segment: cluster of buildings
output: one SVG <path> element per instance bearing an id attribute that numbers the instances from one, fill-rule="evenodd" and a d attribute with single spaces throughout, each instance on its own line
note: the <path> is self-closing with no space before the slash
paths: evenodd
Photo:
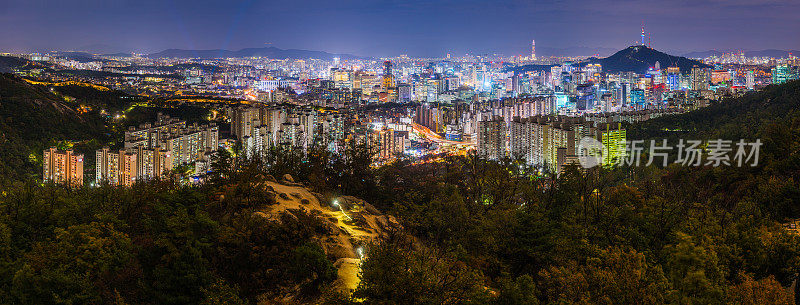
<path id="1" fill-rule="evenodd" d="M 54 65 L 55 69 L 17 73 L 39 73 L 36 77 L 59 78 L 58 69 L 83 69 L 107 72 L 101 79 L 80 80 L 153 96 L 166 96 L 179 100 L 183 97 L 201 97 L 213 106 L 224 108 L 224 117 L 230 121 L 230 135 L 248 155 L 263 153 L 275 147 L 307 150 L 321 147 L 338 154 L 349 141 L 368 144 L 375 149 L 375 161 L 384 162 L 402 155 L 422 156 L 472 149 L 488 159 L 523 158 L 528 164 L 556 169 L 575 160 L 577 141 L 588 136 L 613 147 L 626 138 L 621 123 L 633 123 L 704 107 L 716 100 L 799 78 L 800 62 L 797 57 L 781 58 L 749 58 L 740 53 L 706 58 L 692 67 L 656 62 L 645 71 L 618 72 L 620 68 L 609 69 L 584 57 L 537 57 L 535 41 L 531 41 L 530 55 L 506 57 L 499 55 L 448 55 L 443 58 L 412 58 L 401 56 L 391 58 L 303 59 L 237 58 L 198 59 L 152 58 L 135 55 L 128 57 L 98 57 L 95 61 L 80 62 L 52 54 L 23 55 L 28 59 Z M 156 177 L 183 164 L 193 163 L 198 173 L 207 168 L 208 157 L 219 145 L 217 126 L 189 124 L 176 119 L 160 116 L 156 122 L 132 128 L 125 133 L 124 146 L 118 149 L 104 148 L 96 151 L 95 183 L 106 182 L 113 185 L 129 185 L 136 181 Z M 49 182 L 82 184 L 82 156 L 72 151 L 45 150 L 44 178 Z M 642 37 L 642 44 L 630 47 L 635 51 L 652 51 Z M 611 149 L 604 162 L 611 162 L 619 155 Z"/>
<path id="2" fill-rule="evenodd" d="M 135 181 L 147 180 L 164 175 L 180 165 L 187 164 L 195 164 L 195 171 L 202 171 L 207 168 L 211 156 L 219 146 L 219 131 L 217 126 L 213 124 L 200 125 L 196 124 L 188 124 L 184 121 L 159 113 L 156 121 L 152 123 L 146 123 L 136 127 L 131 126 L 124 134 L 124 146 L 117 150 L 113 150 L 108 147 L 104 147 L 96 151 L 96 159 L 95 183 L 99 184 L 104 183 L 114 185 L 131 186 Z"/>
<path id="3" fill-rule="evenodd" d="M 401 153 L 410 146 L 408 131 L 395 130 L 392 126 L 374 121 L 368 116 L 360 116 L 354 113 L 344 113 L 327 108 L 281 104 L 254 104 L 228 108 L 228 116 L 231 122 L 231 136 L 241 143 L 243 151 L 249 156 L 266 152 L 275 147 L 282 147 L 307 151 L 312 148 L 321 148 L 336 153 L 340 152 L 347 141 L 365 142 L 375 150 L 376 159 L 389 159 Z"/>
<path id="4" fill-rule="evenodd" d="M 84 182 L 83 161 L 83 154 L 76 153 L 72 150 L 58 150 L 55 146 L 43 151 L 43 181 L 74 186 L 82 186 Z"/>
<path id="5" fill-rule="evenodd" d="M 152 179 L 166 174 L 181 165 L 190 164 L 195 165 L 195 173 L 201 173 L 208 170 L 211 156 L 219 146 L 219 128 L 213 124 L 200 125 L 196 124 L 188 124 L 184 121 L 160 114 L 155 122 L 143 124 L 137 127 L 131 127 L 125 132 L 123 147 L 115 150 L 105 146 L 95 152 L 95 183 L 99 185 L 105 183 L 115 186 L 131 186 L 134 182 Z M 61 184 L 84 185 L 83 154 L 75 154 L 72 150 L 62 151 L 53 148 L 44 151 L 43 181 Z"/>
<path id="6" fill-rule="evenodd" d="M 477 137 L 477 151 L 478 155 L 491 160 L 496 160 L 505 158 L 520 159 L 524 160 L 527 164 L 558 172 L 566 165 L 577 162 L 579 154 L 580 142 L 587 137 L 597 140 L 607 148 L 601 159 L 602 164 L 614 164 L 625 155 L 626 132 L 621 123 L 596 123 L 580 117 L 552 116 L 533 116 L 525 118 L 514 117 L 509 123 L 501 117 L 495 117 L 491 119 L 479 122 Z"/>

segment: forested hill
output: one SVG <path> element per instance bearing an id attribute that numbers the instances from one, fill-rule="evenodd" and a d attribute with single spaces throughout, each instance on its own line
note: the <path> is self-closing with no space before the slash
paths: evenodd
<path id="1" fill-rule="evenodd" d="M 63 140 L 81 141 L 102 137 L 105 128 L 103 120 L 97 115 L 93 113 L 82 114 L 78 111 L 76 103 L 70 101 L 64 96 L 60 95 L 44 86 L 30 84 L 18 77 L 10 74 L 1 74 L 0 79 L 0 160 L 0 182 L 9 179 L 19 179 L 38 174 L 41 170 L 41 158 L 42 150 Z"/>
<path id="2" fill-rule="evenodd" d="M 129 95 L 123 92 L 81 83 L 61 83 L 55 84 L 35 82 L 29 82 L 13 74 L 0 74 L 0 156 L 5 161 L 0 164 L 0 184 L 12 180 L 40 179 L 42 162 L 41 157 L 43 149 L 55 145 L 61 148 L 72 148 L 81 153 L 87 154 L 104 145 L 108 145 L 111 139 L 121 133 L 121 126 L 134 125 L 130 120 L 111 121 L 109 116 L 129 109 L 132 104 L 147 100 L 142 97 Z M 84 158 L 86 169 L 93 164 L 93 158 Z"/>
<path id="3" fill-rule="evenodd" d="M 775 124 L 779 124 L 788 129 L 791 125 L 791 121 L 800 116 L 800 81 L 794 81 L 783 84 L 770 86 L 760 91 L 752 92 L 738 98 L 725 99 L 710 106 L 680 115 L 662 117 L 635 124 L 629 130 L 627 135 L 631 138 L 641 139 L 658 137 L 665 138 L 674 138 L 678 136 L 717 137 L 729 139 L 754 138 L 758 136 L 771 126 Z"/>
<path id="4" fill-rule="evenodd" d="M 588 62 L 601 64 L 603 71 L 615 73 L 618 72 L 628 72 L 645 73 L 650 67 L 654 67 L 657 61 L 662 69 L 673 66 L 679 67 L 682 73 L 686 73 L 690 71 L 693 66 L 706 67 L 710 66 L 698 61 L 678 56 L 674 56 L 667 54 L 646 46 L 637 45 L 631 46 L 605 58 L 590 58 Z"/>

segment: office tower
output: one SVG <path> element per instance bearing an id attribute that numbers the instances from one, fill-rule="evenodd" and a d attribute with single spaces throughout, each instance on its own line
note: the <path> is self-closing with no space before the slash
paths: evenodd
<path id="1" fill-rule="evenodd" d="M 595 89 L 593 83 L 588 83 L 584 84 L 581 84 L 576 87 L 577 95 L 577 110 L 591 110 L 594 106 L 596 99 Z"/>
<path id="2" fill-rule="evenodd" d="M 750 70 L 748 70 L 746 76 L 746 88 L 749 90 L 753 90 L 755 86 L 755 80 L 754 71 Z"/>
<path id="3" fill-rule="evenodd" d="M 637 88 L 630 91 L 630 105 L 633 106 L 638 106 L 640 107 L 645 105 L 646 103 L 645 95 L 645 91 Z"/>
<path id="4" fill-rule="evenodd" d="M 531 45 L 531 60 L 533 61 L 537 60 L 536 56 L 535 45 L 535 40 L 532 40 Z"/>
<path id="5" fill-rule="evenodd" d="M 704 90 L 709 90 L 709 82 L 711 77 L 711 73 L 710 68 L 703 68 L 696 66 L 694 66 L 691 71 L 692 90 L 697 90 L 695 91 Z"/>
<path id="6" fill-rule="evenodd" d="M 680 84 L 680 74 L 668 72 L 667 79 L 667 85 L 669 89 L 669 90 L 673 90 L 673 91 L 681 89 Z"/>
<path id="7" fill-rule="evenodd" d="M 411 101 L 412 97 L 412 93 L 411 86 L 408 84 L 399 84 L 397 88 L 398 90 L 398 101 L 402 103 L 406 103 Z"/>
<path id="8" fill-rule="evenodd" d="M 785 64 L 781 64 L 771 69 L 772 79 L 772 84 L 781 84 L 791 80 L 797 79 L 797 76 L 793 74 L 789 66 Z"/>
<path id="9" fill-rule="evenodd" d="M 83 154 L 76 154 L 71 150 L 64 151 L 56 150 L 55 146 L 43 151 L 43 181 L 74 186 L 79 186 L 83 185 Z"/>
<path id="10" fill-rule="evenodd" d="M 383 70 L 384 68 L 383 75 L 382 87 L 385 91 L 389 88 L 394 86 L 394 78 L 392 69 L 393 65 L 391 61 L 385 61 L 383 65 Z"/>
<path id="11" fill-rule="evenodd" d="M 493 117 L 492 119 L 478 122 L 478 137 L 477 142 L 478 150 L 477 152 L 479 156 L 491 160 L 497 160 L 506 156 L 505 150 L 506 130 L 506 124 L 502 117 Z"/>
<path id="12" fill-rule="evenodd" d="M 602 94 L 600 99 L 603 113 L 604 112 L 611 112 L 612 108 L 613 108 L 612 101 L 613 101 L 611 93 L 605 93 L 603 94 Z"/>
<path id="13" fill-rule="evenodd" d="M 346 89 L 351 89 L 354 87 L 353 80 L 354 76 L 353 75 L 353 71 L 349 70 L 339 69 L 333 69 L 332 75 L 332 79 L 334 83 L 335 88 Z"/>

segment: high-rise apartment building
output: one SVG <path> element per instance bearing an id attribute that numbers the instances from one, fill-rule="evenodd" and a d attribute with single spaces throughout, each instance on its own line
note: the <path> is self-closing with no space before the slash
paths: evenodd
<path id="1" fill-rule="evenodd" d="M 57 150 L 55 146 L 43 151 L 43 181 L 59 184 L 64 184 L 74 186 L 79 186 L 83 185 L 83 155 L 74 153 L 72 150 L 63 151 Z"/>
<path id="2" fill-rule="evenodd" d="M 115 186 L 131 186 L 137 179 L 138 166 L 136 153 L 121 149 L 117 151 L 113 151 L 108 147 L 104 147 L 96 151 L 96 175 L 95 179 L 97 184 L 106 183 Z"/>
<path id="3" fill-rule="evenodd" d="M 603 124 L 599 124 L 596 128 L 592 129 L 594 138 L 602 143 L 605 149 L 601 162 L 601 164 L 606 165 L 616 164 L 620 159 L 626 156 L 625 146 L 626 138 L 626 130 L 622 127 L 621 123 L 607 123 Z"/>
<path id="4" fill-rule="evenodd" d="M 136 181 L 148 180 L 164 175 L 179 165 L 209 160 L 210 156 L 219 146 L 219 132 L 217 126 L 212 124 L 202 125 L 195 124 L 187 125 L 185 121 L 159 114 L 155 122 L 142 124 L 138 127 L 131 127 L 125 133 L 124 148 L 119 150 L 111 150 L 108 146 L 96 151 L 96 183 L 106 183 L 113 185 L 130 186 Z"/>
<path id="5" fill-rule="evenodd" d="M 502 117 L 494 117 L 490 119 L 478 122 L 477 143 L 477 152 L 479 156 L 491 160 L 497 160 L 506 157 L 506 151 L 505 146 L 507 134 L 506 124 Z"/>

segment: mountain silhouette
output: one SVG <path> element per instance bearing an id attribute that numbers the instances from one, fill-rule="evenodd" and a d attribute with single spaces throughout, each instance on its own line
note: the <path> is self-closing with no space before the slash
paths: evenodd
<path id="1" fill-rule="evenodd" d="M 221 49 L 203 50 L 168 49 L 160 52 L 149 54 L 148 57 L 153 58 L 201 58 L 205 59 L 216 58 L 235 58 L 258 57 L 264 57 L 274 59 L 316 59 L 331 60 L 337 57 L 343 60 L 358 59 L 363 59 L 367 58 L 349 54 L 334 54 L 321 51 L 317 51 L 294 49 L 282 49 L 274 47 L 265 47 L 263 48 L 247 48 L 236 51 L 226 50 Z"/>

